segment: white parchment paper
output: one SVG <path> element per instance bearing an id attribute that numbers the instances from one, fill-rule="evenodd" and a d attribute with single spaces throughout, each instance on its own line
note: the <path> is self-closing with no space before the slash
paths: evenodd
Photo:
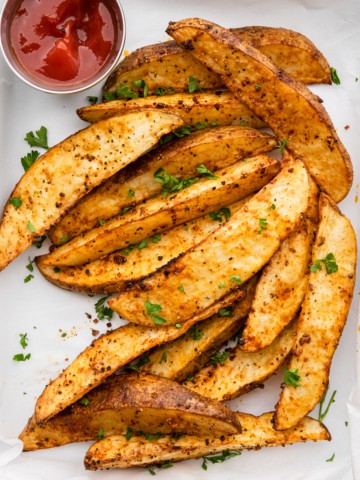
<path id="1" fill-rule="evenodd" d="M 25 266 L 39 251 L 32 247 L 0 274 L 1 325 L 0 336 L 0 480 L 33 480 L 144 479 L 150 477 L 146 468 L 126 471 L 85 472 L 82 461 L 89 444 L 68 445 L 60 448 L 21 454 L 21 445 L 17 438 L 33 411 L 36 399 L 50 378 L 54 377 L 92 341 L 91 327 L 105 332 L 107 327 L 104 323 L 95 325 L 84 313 L 90 313 L 94 319 L 94 305 L 97 299 L 61 290 L 49 284 L 35 271 L 33 281 L 25 284 L 24 279 L 29 273 Z M 126 50 L 131 51 L 138 47 L 167 39 L 164 31 L 169 21 L 197 15 L 227 27 L 254 25 L 280 26 L 296 30 L 308 36 L 318 47 L 337 70 L 341 80 L 341 85 L 311 87 L 321 98 L 354 162 L 355 176 L 353 189 L 340 206 L 358 231 L 359 224 L 357 199 L 360 179 L 360 0 L 181 0 L 122 0 L 127 22 Z M 195 460 L 176 465 L 170 470 L 157 470 L 158 477 L 165 479 L 173 476 L 180 480 L 199 478 L 230 480 L 239 478 L 250 480 L 265 478 L 271 480 L 360 480 L 360 374 L 356 348 L 359 287 L 357 283 L 349 319 L 334 359 L 330 377 L 330 392 L 337 390 L 336 399 L 325 421 L 333 437 L 331 442 L 304 444 L 247 452 L 222 464 L 210 465 L 207 473 L 201 469 L 201 461 Z M 100 85 L 88 92 L 62 97 L 40 93 L 21 83 L 10 71 L 1 56 L 0 61 L 0 205 L 4 205 L 22 171 L 20 158 L 30 150 L 23 139 L 26 132 L 46 125 L 51 146 L 85 125 L 75 115 L 75 109 L 88 103 L 85 96 L 100 94 Z M 232 408 L 250 413 L 259 414 L 273 409 L 278 397 L 282 372 L 268 381 L 264 389 L 255 391 L 232 402 Z M 31 352 L 31 359 L 26 362 L 13 362 L 13 354 Z M 29 337 L 29 347 L 23 352 L 19 335 L 25 333 Z M 120 319 L 113 319 L 113 329 L 121 324 Z M 40 252 L 45 253 L 48 247 L 45 243 Z M 317 407 L 312 414 L 317 417 Z M 326 462 L 334 455 L 333 461 Z"/>

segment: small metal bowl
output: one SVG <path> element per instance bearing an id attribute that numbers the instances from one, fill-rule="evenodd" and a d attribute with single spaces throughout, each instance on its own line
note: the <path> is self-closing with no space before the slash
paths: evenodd
<path id="1" fill-rule="evenodd" d="M 115 27 L 115 39 L 113 48 L 108 59 L 99 71 L 98 71 L 91 77 L 82 82 L 77 82 L 72 85 L 71 83 L 52 85 L 29 74 L 19 62 L 12 50 L 10 40 L 10 28 L 13 16 L 21 0 L 7 0 L 3 7 L 0 18 L 0 45 L 4 56 L 9 66 L 16 75 L 23 81 L 34 88 L 47 93 L 64 94 L 76 93 L 87 89 L 97 84 L 110 74 L 117 64 L 120 59 L 124 46 L 126 34 L 125 16 L 121 5 L 118 0 L 107 0 L 107 5 L 113 15 Z"/>

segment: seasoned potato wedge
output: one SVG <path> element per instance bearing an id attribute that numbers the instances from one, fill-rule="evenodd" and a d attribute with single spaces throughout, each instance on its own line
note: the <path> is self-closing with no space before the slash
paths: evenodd
<path id="1" fill-rule="evenodd" d="M 163 112 L 149 110 L 147 114 L 136 112 L 120 117 L 115 117 L 84 129 L 51 148 L 34 163 L 25 173 L 11 194 L 3 213 L 2 222 L 0 226 L 0 271 L 49 228 L 56 223 L 65 212 L 75 204 L 78 199 L 141 155 L 157 143 L 161 136 L 184 124 L 180 118 Z M 11 198 L 17 198 L 20 203 L 19 208 L 10 203 Z"/>
<path id="2" fill-rule="evenodd" d="M 48 421 L 38 426 L 32 417 L 20 436 L 26 450 L 52 447 L 74 442 L 96 439 L 99 430 L 103 429 L 105 435 L 116 433 L 125 434 L 128 428 L 152 434 L 159 432 L 166 434 L 178 432 L 203 435 L 227 435 L 241 432 L 241 425 L 235 414 L 219 402 L 201 396 L 170 380 L 149 374 L 128 373 L 114 376 L 105 383 L 89 393 L 86 397 Z"/>
<path id="3" fill-rule="evenodd" d="M 240 282 L 245 281 L 259 271 L 269 260 L 289 233 L 294 229 L 307 208 L 308 202 L 308 178 L 306 170 L 302 162 L 292 160 L 285 163 L 281 172 L 239 211 L 198 245 L 147 279 L 133 289 L 110 300 L 111 308 L 124 318 L 135 323 L 153 326 L 156 315 L 161 317 L 161 323 L 173 324 L 182 323 L 211 305 L 233 288 Z M 179 290 L 180 284 L 185 290 L 186 294 Z M 227 285 L 222 289 L 217 288 L 219 284 Z"/>
<path id="4" fill-rule="evenodd" d="M 196 324 L 188 330 L 186 334 L 170 343 L 167 343 L 155 349 L 147 357 L 148 362 L 143 366 L 142 371 L 150 373 L 180 382 L 184 380 L 196 370 L 200 369 L 220 347 L 221 345 L 235 335 L 244 324 L 247 315 L 250 310 L 257 280 L 254 276 L 247 284 L 246 294 L 233 304 L 230 317 L 220 317 L 218 313 L 198 324 Z"/>
<path id="5" fill-rule="evenodd" d="M 116 100 L 91 106 L 83 107 L 77 110 L 79 117 L 83 120 L 91 123 L 95 123 L 102 119 L 135 111 L 141 111 L 145 112 L 149 109 L 156 109 L 175 114 L 181 117 L 186 125 L 195 125 L 199 123 L 210 126 L 215 122 L 218 126 L 237 125 L 244 125 L 254 128 L 262 128 L 267 125 L 262 121 L 247 107 L 239 102 L 232 93 L 225 91 L 216 91 L 218 92 L 191 93 L 180 93 L 172 95 L 156 96 L 150 96 L 126 101 L 122 100 Z"/>
<path id="6" fill-rule="evenodd" d="M 85 458 L 85 467 L 90 470 L 110 468 L 125 468 L 160 464 L 167 461 L 173 462 L 206 456 L 228 450 L 257 449 L 267 446 L 281 446 L 298 442 L 327 440 L 331 440 L 331 435 L 323 424 L 309 417 L 305 417 L 299 424 L 290 429 L 281 432 L 274 430 L 272 423 L 272 411 L 257 417 L 242 413 L 236 413 L 238 419 L 244 428 L 242 434 L 219 437 L 202 437 L 185 435 L 179 439 L 175 439 L 168 436 L 158 439 L 147 441 L 144 437 L 134 436 L 128 440 L 123 436 L 112 435 L 92 445 L 87 452 Z"/>
<path id="7" fill-rule="evenodd" d="M 36 257 L 36 265 L 43 276 L 53 284 L 66 289 L 86 293 L 116 293 L 126 289 L 130 285 L 155 271 L 203 240 L 225 220 L 223 216 L 221 221 L 212 219 L 207 215 L 178 226 L 153 238 L 141 243 L 134 249 L 129 248 L 117 251 L 102 258 L 81 266 L 73 267 L 63 267 L 59 269 L 44 264 L 45 256 Z M 249 196 L 229 206 L 230 214 L 234 214 L 249 200 Z"/>
<path id="8" fill-rule="evenodd" d="M 310 273 L 309 284 L 302 307 L 297 332 L 296 341 L 289 364 L 288 369 L 300 377 L 298 381 L 294 382 L 297 386 L 285 385 L 276 408 L 275 421 L 275 427 L 280 430 L 286 429 L 296 424 L 310 411 L 314 408 L 324 394 L 327 387 L 330 367 L 333 355 L 337 346 L 346 321 L 351 302 L 355 281 L 356 257 L 356 237 L 349 220 L 341 214 L 331 199 L 322 193 L 320 199 L 320 221 L 319 228 L 312 254 L 312 265 Z"/>
<path id="9" fill-rule="evenodd" d="M 203 90 L 225 88 L 220 77 L 204 66 L 179 45 L 174 42 L 164 42 L 137 49 L 124 59 L 108 78 L 104 87 L 104 91 L 112 92 L 128 83 L 134 91 L 139 89 L 133 85 L 133 81 L 144 80 L 148 88 L 149 94 L 156 94 L 157 89 L 176 91 L 188 91 L 189 76 L 195 77 Z M 303 83 L 331 83 L 331 76 L 329 64 L 321 53 L 309 39 L 300 33 L 288 29 L 265 27 L 261 26 L 229 29 L 239 40 L 248 42 L 267 56 L 279 67 Z"/>
<path id="10" fill-rule="evenodd" d="M 111 219 L 102 226 L 85 233 L 57 249 L 43 258 L 44 265 L 69 266 L 80 265 L 97 259 L 107 254 L 117 250 L 126 248 L 133 244 L 137 244 L 146 238 L 151 237 L 178 225 L 213 211 L 217 211 L 221 208 L 241 199 L 253 192 L 258 190 L 277 174 L 280 162 L 260 154 L 247 162 L 240 162 L 218 171 L 215 178 L 204 178 L 182 191 L 173 193 L 166 198 L 159 196 L 148 200 L 132 210 L 124 214 Z"/>
<path id="11" fill-rule="evenodd" d="M 344 198 L 349 191 L 352 183 L 353 173 L 350 157 L 341 142 L 330 119 L 319 98 L 298 82 L 277 67 L 264 55 L 245 41 L 241 41 L 230 31 L 210 22 L 195 18 L 169 24 L 167 32 L 172 37 L 207 67 L 221 75 L 224 83 L 235 96 L 271 127 L 275 134 L 295 157 L 303 160 L 318 185 L 338 202 Z"/>
<path id="12" fill-rule="evenodd" d="M 114 175 L 79 201 L 60 221 L 48 235 L 54 244 L 61 244 L 63 239 L 70 239 L 98 225 L 99 221 L 103 221 L 120 213 L 124 208 L 138 204 L 160 192 L 162 187 L 160 183 L 154 180 L 154 174 L 159 168 L 163 168 L 170 174 L 178 178 L 199 177 L 196 166 L 200 164 L 205 164 L 212 172 L 226 167 L 244 158 L 267 152 L 275 148 L 278 142 L 273 136 L 251 128 L 231 127 L 218 127 L 202 130 L 173 142 L 164 145 L 146 155 L 136 162 Z"/>
<path id="13" fill-rule="evenodd" d="M 48 384 L 38 399 L 35 408 L 35 423 L 40 423 L 55 415 L 81 398 L 115 372 L 133 360 L 152 348 L 180 337 L 195 323 L 212 315 L 218 310 L 233 304 L 236 300 L 245 295 L 247 289 L 246 284 L 232 292 L 210 307 L 207 311 L 203 311 L 181 326 L 147 327 L 131 324 L 126 325 L 102 336 L 97 339 L 88 347 L 54 380 Z"/>
<path id="14" fill-rule="evenodd" d="M 229 355 L 222 364 L 216 363 L 203 368 L 195 375 L 193 379 L 185 382 L 184 385 L 188 388 L 204 396 L 222 401 L 230 400 L 255 388 L 262 384 L 266 379 L 273 375 L 280 365 L 284 362 L 291 351 L 294 344 L 296 332 L 296 322 L 293 322 L 281 332 L 270 345 L 257 352 L 246 352 L 242 351 L 239 345 L 229 351 Z"/>

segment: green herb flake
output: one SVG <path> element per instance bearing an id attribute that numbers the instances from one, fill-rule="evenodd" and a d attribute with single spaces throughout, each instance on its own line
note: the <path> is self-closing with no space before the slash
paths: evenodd
<path id="1" fill-rule="evenodd" d="M 34 269 L 33 264 L 35 261 L 35 259 L 31 260 L 29 256 L 28 261 L 29 259 L 29 263 L 30 264 L 26 265 L 26 267 L 30 272 L 33 272 Z"/>
<path id="2" fill-rule="evenodd" d="M 276 209 L 276 205 L 275 204 L 271 204 L 271 207 L 270 205 L 269 210 L 275 210 Z"/>
<path id="3" fill-rule="evenodd" d="M 172 468 L 173 466 L 172 462 L 169 460 L 168 460 L 158 465 L 159 470 L 160 469 L 165 469 Z"/>
<path id="4" fill-rule="evenodd" d="M 116 94 L 113 92 L 104 92 L 103 94 L 103 98 L 105 101 L 109 101 L 116 100 Z"/>
<path id="5" fill-rule="evenodd" d="M 177 323 L 176 322 L 175 327 L 179 329 L 180 327 L 181 329 L 182 325 L 181 323 Z"/>
<path id="6" fill-rule="evenodd" d="M 22 157 L 21 158 L 21 163 L 24 169 L 26 172 L 37 159 L 40 155 L 40 152 L 34 150 Z"/>
<path id="7" fill-rule="evenodd" d="M 127 194 L 125 198 L 126 199 L 132 198 L 135 195 L 135 191 L 133 189 L 129 189 Z"/>
<path id="8" fill-rule="evenodd" d="M 286 141 L 288 140 L 283 139 L 282 141 L 281 139 L 277 148 L 281 149 L 280 150 L 280 154 L 283 155 L 285 150 L 285 148 L 288 142 Z"/>
<path id="9" fill-rule="evenodd" d="M 326 274 L 330 274 L 335 273 L 338 271 L 338 266 L 335 259 L 334 254 L 330 252 L 331 253 L 327 254 L 325 258 L 321 259 L 317 259 L 313 265 L 311 265 L 310 270 L 313 274 L 314 273 L 319 270 L 322 270 L 322 265 L 320 264 L 324 264 L 326 272 Z"/>
<path id="10" fill-rule="evenodd" d="M 217 212 L 211 212 L 210 211 L 209 216 L 212 220 L 217 221 L 220 223 L 221 223 L 225 220 L 226 221 L 230 219 L 231 213 L 230 209 L 227 207 L 223 207 Z"/>
<path id="11" fill-rule="evenodd" d="M 344 422 L 346 427 L 348 427 L 348 421 L 346 421 Z"/>
<path id="12" fill-rule="evenodd" d="M 23 334 L 19 334 L 20 338 L 20 344 L 24 350 L 28 345 L 28 342 L 27 333 Z"/>
<path id="13" fill-rule="evenodd" d="M 24 283 L 27 283 L 31 281 L 34 277 L 34 275 L 30 274 L 24 278 Z"/>
<path id="14" fill-rule="evenodd" d="M 140 88 L 142 89 L 143 93 L 143 97 L 147 97 L 148 95 L 148 88 L 145 81 L 142 79 L 138 80 L 136 80 L 132 82 L 135 87 Z"/>
<path id="15" fill-rule="evenodd" d="M 333 455 L 329 458 L 325 461 L 327 462 L 332 462 L 333 461 L 335 457 L 335 453 L 333 453 Z"/>
<path id="16" fill-rule="evenodd" d="M 21 354 L 16 354 L 13 356 L 13 360 L 18 362 L 23 361 L 29 360 L 31 358 L 31 354 L 29 352 L 25 357 L 23 353 L 19 353 Z"/>
<path id="17" fill-rule="evenodd" d="M 130 210 L 131 210 L 132 207 L 131 206 L 127 206 L 125 207 L 120 211 L 120 215 L 124 215 L 126 213 Z"/>
<path id="18" fill-rule="evenodd" d="M 268 223 L 266 218 L 260 218 L 259 221 L 259 225 L 260 229 L 256 232 L 259 234 L 263 233 L 261 232 L 267 229 Z"/>
<path id="19" fill-rule="evenodd" d="M 47 127 L 41 126 L 40 129 L 35 131 L 35 134 L 31 131 L 27 133 L 24 139 L 28 143 L 30 147 L 40 147 L 46 149 L 48 149 L 47 131 Z"/>
<path id="20" fill-rule="evenodd" d="M 258 84 L 256 84 L 254 85 L 256 90 L 262 89 L 264 87 Z"/>
<path id="21" fill-rule="evenodd" d="M 164 168 L 160 167 L 154 174 L 154 180 L 157 182 L 162 184 L 162 197 L 166 198 L 168 194 L 181 191 L 185 188 L 187 188 L 191 185 L 197 182 L 200 179 L 196 178 L 180 179 L 169 174 Z"/>
<path id="22" fill-rule="evenodd" d="M 336 69 L 332 67 L 330 69 L 331 73 L 331 77 L 332 83 L 334 83 L 336 85 L 340 85 L 341 82 Z"/>
<path id="23" fill-rule="evenodd" d="M 133 370 L 139 372 L 142 370 L 143 366 L 150 362 L 150 359 L 147 354 L 145 354 L 143 355 L 137 359 L 137 361 L 133 363 L 128 366 L 128 369 Z"/>
<path id="24" fill-rule="evenodd" d="M 178 289 L 183 293 L 185 293 L 185 290 L 183 285 L 179 285 L 181 286 L 178 286 Z"/>
<path id="25" fill-rule="evenodd" d="M 96 439 L 97 440 L 102 440 L 104 437 L 104 429 L 102 428 L 100 428 L 97 434 Z"/>
<path id="26" fill-rule="evenodd" d="M 222 283 L 218 285 L 219 290 L 220 289 L 228 287 L 229 286 L 225 283 Z"/>
<path id="27" fill-rule="evenodd" d="M 115 94 L 115 98 L 110 98 L 113 99 L 134 99 L 139 97 L 138 93 L 132 90 L 128 84 L 126 84 L 116 89 Z"/>
<path id="28" fill-rule="evenodd" d="M 56 273 L 58 273 L 62 270 L 58 267 L 56 265 L 53 269 L 53 271 Z"/>
<path id="29" fill-rule="evenodd" d="M 227 306 L 229 307 L 226 307 L 219 309 L 218 314 L 218 316 L 223 317 L 230 317 L 234 316 L 232 315 L 233 307 L 231 306 Z"/>
<path id="30" fill-rule="evenodd" d="M 218 352 L 210 358 L 210 362 L 214 364 L 219 363 L 220 363 L 221 366 L 223 366 L 227 358 L 229 357 L 230 353 L 229 351 L 221 351 L 223 352 Z"/>
<path id="31" fill-rule="evenodd" d="M 238 275 L 234 275 L 230 277 L 230 282 L 234 283 L 235 282 L 239 284 L 243 283 L 242 282 L 239 276 Z"/>
<path id="32" fill-rule="evenodd" d="M 70 237 L 61 237 L 60 242 L 60 244 L 63 244 L 69 241 L 70 239 Z"/>
<path id="33" fill-rule="evenodd" d="M 88 96 L 86 97 L 89 102 L 91 105 L 95 105 L 98 101 L 98 97 L 96 96 Z"/>
<path id="34" fill-rule="evenodd" d="M 155 91 L 155 95 L 159 96 L 163 96 L 169 94 L 174 94 L 175 92 L 174 88 L 172 87 L 167 88 L 158 87 Z"/>
<path id="35" fill-rule="evenodd" d="M 32 233 L 36 232 L 35 231 L 35 229 L 33 225 L 30 221 L 28 221 L 26 226 L 28 230 Z"/>
<path id="36" fill-rule="evenodd" d="M 318 420 L 322 423 L 328 413 L 331 406 L 335 401 L 335 397 L 337 392 L 338 391 L 334 390 L 326 407 L 324 411 L 324 406 L 326 399 L 326 398 L 328 391 L 328 387 L 325 393 L 319 403 L 319 409 Z"/>
<path id="37" fill-rule="evenodd" d="M 220 454 L 215 455 L 211 456 L 204 456 L 203 459 L 202 465 L 202 469 L 206 470 L 208 469 L 207 462 L 211 462 L 212 464 L 221 463 L 227 460 L 236 456 L 241 455 L 241 451 L 237 450 L 226 450 Z"/>
<path id="38" fill-rule="evenodd" d="M 43 235 L 41 236 L 31 243 L 37 248 L 40 249 L 42 247 L 43 243 L 46 239 L 47 238 L 46 235 Z"/>
<path id="39" fill-rule="evenodd" d="M 164 352 L 162 355 L 162 356 L 159 363 L 160 363 L 160 364 L 164 362 L 166 363 L 167 359 L 167 352 Z"/>
<path id="40" fill-rule="evenodd" d="M 14 206 L 16 210 L 21 207 L 22 203 L 22 201 L 21 197 L 13 197 L 9 200 L 9 204 L 13 205 Z"/>
<path id="41" fill-rule="evenodd" d="M 61 335 L 62 338 L 66 337 L 67 335 L 66 331 L 65 333 L 64 331 Z"/>
<path id="42" fill-rule="evenodd" d="M 189 93 L 193 93 L 198 90 L 201 91 L 203 91 L 202 90 L 199 83 L 195 77 L 191 76 L 189 76 L 188 83 L 188 89 Z"/>
<path id="43" fill-rule="evenodd" d="M 295 387 L 299 387 L 302 385 L 299 383 L 301 379 L 300 375 L 298 375 L 298 369 L 294 368 L 296 369 L 291 370 L 287 369 L 285 370 L 284 379 L 284 383 L 289 386 Z"/>
<path id="44" fill-rule="evenodd" d="M 83 406 L 88 406 L 90 404 L 90 400 L 86 397 L 84 397 L 80 400 L 80 404 L 85 405 Z"/>
<path id="45" fill-rule="evenodd" d="M 156 475 L 156 473 L 152 467 L 148 465 L 147 467 L 146 467 L 151 475 L 154 476 Z"/>
<path id="46" fill-rule="evenodd" d="M 201 174 L 202 177 L 212 179 L 217 179 L 218 177 L 210 171 L 208 169 L 204 164 L 201 164 L 196 167 L 196 171 Z"/>
<path id="47" fill-rule="evenodd" d="M 133 428 L 129 427 L 128 426 L 125 436 L 126 440 L 128 441 L 132 438 L 133 434 Z"/>
<path id="48" fill-rule="evenodd" d="M 106 220 L 101 219 L 98 221 L 99 225 L 99 226 L 103 226 L 106 222 Z"/>
<path id="49" fill-rule="evenodd" d="M 105 319 L 106 320 L 111 320 L 113 316 L 113 310 L 109 307 L 105 305 L 106 300 L 111 296 L 107 294 L 107 296 L 100 298 L 96 303 L 94 307 L 98 319 L 101 320 Z"/>
<path id="50" fill-rule="evenodd" d="M 204 336 L 204 332 L 198 330 L 198 326 L 199 325 L 195 324 L 185 333 L 194 340 L 199 340 Z"/>
<path id="51" fill-rule="evenodd" d="M 165 324 L 166 320 L 158 315 L 162 310 L 162 306 L 159 304 L 154 304 L 147 300 L 145 303 L 146 311 L 147 315 L 152 319 L 155 324 Z"/>

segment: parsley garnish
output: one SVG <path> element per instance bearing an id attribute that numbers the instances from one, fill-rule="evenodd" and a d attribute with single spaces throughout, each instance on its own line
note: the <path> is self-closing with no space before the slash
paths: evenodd
<path id="1" fill-rule="evenodd" d="M 199 181 L 199 179 L 197 178 L 180 179 L 173 176 L 167 172 L 164 168 L 160 167 L 154 174 L 155 181 L 162 184 L 162 197 L 166 198 L 169 193 L 177 192 L 182 190 Z"/>
<path id="2" fill-rule="evenodd" d="M 287 385 L 295 387 L 300 387 L 301 385 L 299 382 L 301 379 L 300 375 L 298 375 L 298 369 L 294 368 L 296 369 L 291 370 L 287 369 L 285 370 L 284 379 L 284 383 Z"/>
<path id="3" fill-rule="evenodd" d="M 128 368 L 135 371 L 139 372 L 142 370 L 143 366 L 150 362 L 150 358 L 146 355 L 148 354 L 145 354 L 138 358 L 138 360 L 134 363 L 129 365 Z"/>
<path id="4" fill-rule="evenodd" d="M 145 81 L 143 79 L 139 79 L 132 82 L 135 87 L 140 88 L 143 90 L 143 97 L 147 97 L 148 95 L 148 88 Z"/>
<path id="5" fill-rule="evenodd" d="M 31 281 L 34 277 L 34 275 L 30 274 L 24 278 L 24 283 L 27 283 Z"/>
<path id="6" fill-rule="evenodd" d="M 28 221 L 26 226 L 28 230 L 32 233 L 36 232 L 35 231 L 35 229 L 33 225 L 30 221 Z"/>
<path id="7" fill-rule="evenodd" d="M 218 352 L 210 358 L 210 362 L 214 364 L 219 363 L 220 363 L 221 366 L 223 366 L 227 358 L 229 357 L 230 353 L 229 351 L 224 351 L 222 352 Z"/>
<path id="8" fill-rule="evenodd" d="M 13 360 L 16 361 L 25 361 L 30 359 L 31 358 L 31 354 L 29 352 L 25 357 L 23 353 L 19 353 L 21 354 L 16 354 L 13 356 Z"/>
<path id="9" fill-rule="evenodd" d="M 26 265 L 26 267 L 30 272 L 33 272 L 34 269 L 33 264 L 35 261 L 35 259 L 31 260 L 29 256 L 28 261 L 29 259 L 29 263 L 30 264 Z"/>
<path id="10" fill-rule="evenodd" d="M 155 324 L 162 324 L 166 323 L 166 320 L 158 315 L 162 310 L 162 306 L 159 304 L 154 304 L 147 300 L 145 303 L 146 311 L 147 315 L 152 319 Z"/>
<path id="11" fill-rule="evenodd" d="M 97 434 L 96 439 L 97 440 L 102 440 L 104 437 L 104 429 L 102 428 L 100 428 Z"/>
<path id="12" fill-rule="evenodd" d="M 92 105 L 96 104 L 98 101 L 98 97 L 96 96 L 87 96 L 87 99 L 90 103 Z"/>
<path id="13" fill-rule="evenodd" d="M 154 476 L 156 475 L 156 473 L 150 465 L 149 465 L 146 467 L 151 475 Z"/>
<path id="14" fill-rule="evenodd" d="M 175 93 L 175 91 L 173 87 L 165 88 L 159 87 L 155 90 L 155 94 L 158 96 L 163 96 L 167 94 L 171 94 Z"/>
<path id="15" fill-rule="evenodd" d="M 162 355 L 162 356 L 159 363 L 161 364 L 162 363 L 167 361 L 167 352 L 164 352 Z"/>
<path id="16" fill-rule="evenodd" d="M 204 334 L 205 333 L 199 330 L 197 324 L 195 324 L 187 331 L 187 335 L 188 335 L 194 340 L 200 340 L 203 336 Z"/>
<path id="17" fill-rule="evenodd" d="M 264 87 L 258 84 L 255 84 L 255 87 L 258 91 L 258 89 L 262 89 Z"/>
<path id="18" fill-rule="evenodd" d="M 178 286 L 178 288 L 181 292 L 185 293 L 185 289 L 184 289 L 183 285 L 179 285 L 181 286 Z"/>
<path id="19" fill-rule="evenodd" d="M 135 195 L 135 191 L 133 189 L 129 189 L 129 190 L 125 198 L 127 199 L 133 197 Z"/>
<path id="20" fill-rule="evenodd" d="M 281 149 L 280 150 L 280 153 L 282 156 L 285 150 L 285 148 L 287 144 L 287 140 L 283 139 L 282 141 L 281 139 L 277 148 Z"/>
<path id="21" fill-rule="evenodd" d="M 267 219 L 263 218 L 260 218 L 259 221 L 259 225 L 260 229 L 256 232 L 259 234 L 261 234 L 263 230 L 265 230 L 267 227 L 268 226 Z"/>
<path id="22" fill-rule="evenodd" d="M 196 91 L 197 90 L 202 91 L 202 90 L 199 83 L 195 77 L 191 76 L 189 76 L 188 83 L 188 89 L 189 93 L 192 93 Z"/>
<path id="23" fill-rule="evenodd" d="M 80 401 L 81 404 L 85 406 L 88 406 L 90 404 L 90 400 L 86 397 L 83 397 Z"/>
<path id="24" fill-rule="evenodd" d="M 62 270 L 58 267 L 56 265 L 53 269 L 53 271 L 56 273 L 58 273 Z"/>
<path id="25" fill-rule="evenodd" d="M 138 244 L 130 244 L 126 249 L 122 249 L 121 252 L 124 255 L 128 255 L 136 248 L 138 248 L 138 250 L 141 250 L 148 247 L 149 242 L 156 244 L 160 242 L 161 240 L 161 234 L 157 234 L 152 237 L 149 237 L 143 240 Z"/>
<path id="26" fill-rule="evenodd" d="M 219 309 L 218 314 L 218 316 L 223 317 L 230 317 L 234 316 L 232 315 L 233 307 L 231 306 L 227 306 L 229 307 L 226 307 Z"/>
<path id="27" fill-rule="evenodd" d="M 331 73 L 331 77 L 332 83 L 337 84 L 335 85 L 340 85 L 341 82 L 337 73 L 337 70 L 335 68 L 331 67 L 330 69 Z"/>
<path id="28" fill-rule="evenodd" d="M 208 169 L 204 164 L 201 164 L 196 167 L 196 171 L 201 174 L 202 177 L 206 178 L 215 179 L 219 177 L 217 176 L 210 171 Z"/>
<path id="29" fill-rule="evenodd" d="M 223 207 L 217 212 L 211 212 L 210 211 L 209 216 L 212 220 L 217 221 L 221 223 L 223 222 L 223 216 L 225 221 L 229 220 L 231 213 L 230 209 L 227 207 Z"/>
<path id="30" fill-rule="evenodd" d="M 139 97 L 138 93 L 132 90 L 128 84 L 126 84 L 121 87 L 115 90 L 115 98 L 118 99 L 134 99 Z"/>
<path id="31" fill-rule="evenodd" d="M 324 419 L 328 413 L 330 408 L 331 404 L 335 402 L 335 397 L 337 392 L 338 391 L 334 390 L 331 396 L 327 406 L 325 410 L 323 412 L 323 407 L 325 402 L 328 391 L 328 387 L 325 393 L 319 403 L 319 409 L 318 420 L 322 423 Z"/>
<path id="32" fill-rule="evenodd" d="M 129 427 L 128 426 L 125 436 L 126 440 L 128 440 L 128 441 L 132 438 L 133 434 L 133 428 Z"/>
<path id="33" fill-rule="evenodd" d="M 20 344 L 24 350 L 28 345 L 27 341 L 28 343 L 27 333 L 23 334 L 19 334 L 20 338 Z"/>
<path id="34" fill-rule="evenodd" d="M 335 453 L 333 453 L 333 454 L 330 458 L 325 461 L 327 462 L 332 462 L 333 461 L 335 457 Z"/>
<path id="35" fill-rule="evenodd" d="M 37 159 L 40 155 L 40 154 L 38 151 L 34 150 L 22 157 L 21 158 L 21 163 L 24 169 L 24 171 L 27 171 L 30 167 Z"/>
<path id="36" fill-rule="evenodd" d="M 220 454 L 211 456 L 204 456 L 203 458 L 202 467 L 205 471 L 206 470 L 208 469 L 207 462 L 211 462 L 212 464 L 221 463 L 227 460 L 236 456 L 241 455 L 241 451 L 237 450 L 226 450 Z"/>
<path id="37" fill-rule="evenodd" d="M 175 323 L 175 327 L 179 329 L 180 328 L 182 327 L 182 324 L 180 323 Z"/>
<path id="38" fill-rule="evenodd" d="M 28 132 L 24 138 L 30 146 L 31 147 L 40 147 L 46 149 L 48 149 L 47 131 L 46 127 L 42 126 L 41 126 L 39 130 L 35 131 L 35 135 L 33 131 Z"/>
<path id="39" fill-rule="evenodd" d="M 218 285 L 218 287 L 219 289 L 228 287 L 229 286 L 225 283 L 222 283 Z"/>
<path id="40" fill-rule="evenodd" d="M 105 305 L 104 304 L 106 300 L 111 296 L 109 295 L 104 297 L 103 297 L 97 301 L 94 307 L 95 307 L 95 312 L 97 313 L 97 317 L 100 321 L 104 319 L 109 320 L 112 318 L 113 314 L 113 310 L 109 307 Z"/>
<path id="41" fill-rule="evenodd" d="M 234 275 L 230 277 L 230 282 L 233 282 L 231 283 L 235 282 L 239 284 L 243 283 L 242 282 L 239 276 L 238 275 Z"/>
<path id="42" fill-rule="evenodd" d="M 332 252 L 328 253 L 325 258 L 321 259 L 316 259 L 315 264 L 311 265 L 310 270 L 314 273 L 318 270 L 322 270 L 322 266 L 321 263 L 323 263 L 325 267 L 326 273 L 326 274 L 330 274 L 335 273 L 338 271 L 338 266 L 335 258 Z"/>
<path id="43" fill-rule="evenodd" d="M 99 219 L 98 224 L 99 222 L 99 226 L 103 226 L 106 222 L 107 221 L 103 219 Z"/>
<path id="44" fill-rule="evenodd" d="M 70 239 L 70 237 L 62 237 L 60 240 L 60 244 L 63 244 L 69 241 Z"/>
<path id="45" fill-rule="evenodd" d="M 47 238 L 46 235 L 43 235 L 38 238 L 38 239 L 31 243 L 35 246 L 35 247 L 39 249 L 40 248 L 41 248 L 43 243 L 46 239 Z"/>
<path id="46" fill-rule="evenodd" d="M 22 205 L 22 201 L 21 197 L 12 197 L 9 201 L 10 204 L 14 206 L 16 210 Z"/>
<path id="47" fill-rule="evenodd" d="M 271 204 L 271 207 L 270 205 L 269 210 L 275 210 L 276 209 L 276 205 L 275 204 Z"/>

